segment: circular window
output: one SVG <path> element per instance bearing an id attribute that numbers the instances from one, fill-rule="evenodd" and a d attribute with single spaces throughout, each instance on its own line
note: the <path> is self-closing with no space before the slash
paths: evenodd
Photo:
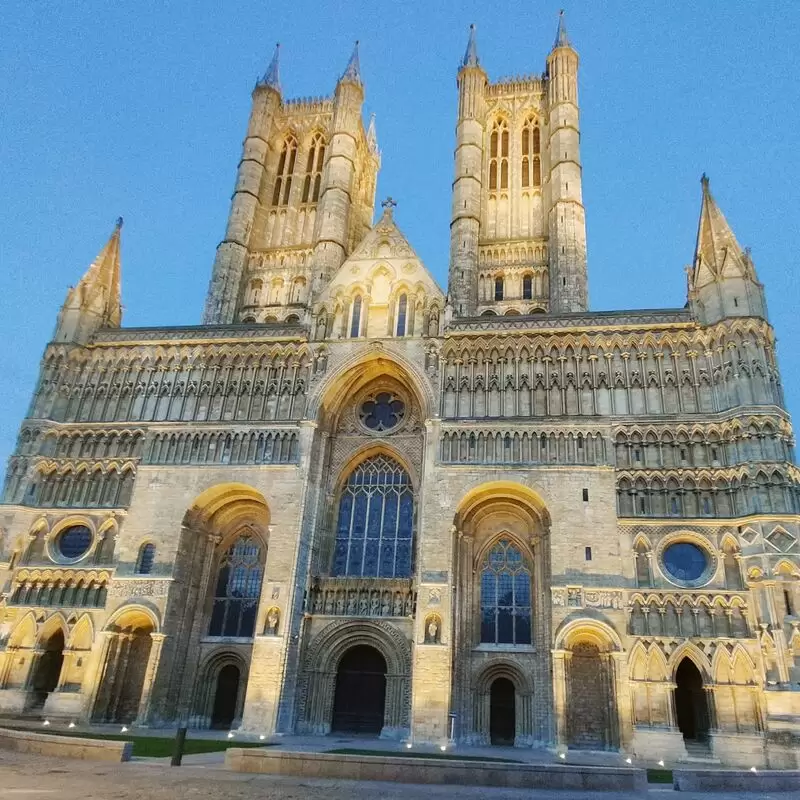
<path id="1" fill-rule="evenodd" d="M 378 432 L 388 430 L 395 427 L 403 420 L 405 413 L 405 406 L 404 402 L 389 392 L 381 392 L 363 403 L 360 410 L 360 420 L 368 429 Z"/>
<path id="2" fill-rule="evenodd" d="M 88 527 L 80 525 L 75 525 L 67 528 L 59 534 L 56 544 L 58 553 L 65 559 L 73 560 L 78 559 L 85 555 L 92 543 L 92 533 Z"/>
<path id="3" fill-rule="evenodd" d="M 709 565 L 709 559 L 705 550 L 692 542 L 679 542 L 668 546 L 664 551 L 662 558 L 665 569 L 673 579 L 683 582 L 694 582 L 701 578 Z"/>

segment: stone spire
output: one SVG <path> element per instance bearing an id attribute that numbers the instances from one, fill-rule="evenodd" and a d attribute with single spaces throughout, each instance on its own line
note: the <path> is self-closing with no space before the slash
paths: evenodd
<path id="1" fill-rule="evenodd" d="M 280 43 L 276 43 L 273 56 L 266 71 L 261 79 L 257 84 L 268 87 L 273 89 L 280 93 L 281 92 L 279 70 L 279 63 Z"/>
<path id="2" fill-rule="evenodd" d="M 345 70 L 341 77 L 340 81 L 347 81 L 352 82 L 358 85 L 362 85 L 360 69 L 359 50 L 359 41 L 356 40 L 353 50 Z"/>
<path id="3" fill-rule="evenodd" d="M 727 317 L 744 316 L 767 317 L 763 286 L 759 281 L 749 252 L 741 247 L 726 219 L 711 193 L 709 179 L 705 174 L 701 177 L 702 199 L 699 224 L 693 264 L 688 270 L 688 296 L 690 304 L 703 323 L 711 323 Z"/>
<path id="4" fill-rule="evenodd" d="M 478 56 L 476 38 L 476 28 L 474 24 L 471 24 L 467 46 L 461 66 L 464 67 L 477 67 L 481 64 Z"/>
<path id="5" fill-rule="evenodd" d="M 120 236 L 123 220 L 119 218 L 112 234 L 107 242 L 81 279 L 77 286 L 70 288 L 60 313 L 55 336 L 55 341 L 72 341 L 78 343 L 86 343 L 93 333 L 100 328 L 119 327 L 122 319 L 121 292 L 121 280 Z"/>
<path id="6" fill-rule="evenodd" d="M 693 279 L 696 287 L 713 280 L 720 279 L 725 275 L 736 275 L 754 280 L 755 274 L 754 267 L 748 255 L 740 246 L 731 228 L 710 191 L 710 181 L 704 173 L 701 178 L 702 192 L 702 202 L 694 260 Z"/>
<path id="7" fill-rule="evenodd" d="M 566 28 L 564 13 L 563 8 L 559 14 L 558 28 L 553 47 L 555 49 L 562 47 L 571 47 Z"/>

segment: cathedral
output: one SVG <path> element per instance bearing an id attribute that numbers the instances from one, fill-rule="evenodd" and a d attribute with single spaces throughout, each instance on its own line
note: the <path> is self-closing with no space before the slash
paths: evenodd
<path id="1" fill-rule="evenodd" d="M 448 747 L 497 744 L 522 748 L 603 750 L 674 761 L 691 757 L 729 765 L 797 767 L 800 733 L 800 480 L 764 292 L 748 251 L 742 248 L 702 177 L 696 242 L 684 308 L 590 312 L 578 96 L 578 56 L 561 18 L 542 73 L 492 82 L 480 60 L 474 28 L 458 70 L 448 287 L 443 291 L 404 236 L 392 198 L 374 207 L 380 157 L 375 124 L 362 118 L 365 89 L 356 46 L 330 97 L 291 99 L 281 93 L 278 50 L 255 88 L 225 234 L 216 252 L 201 325 L 124 328 L 120 301 L 122 221 L 63 305 L 8 467 L 0 516 L 0 714 L 55 720 L 232 730 L 259 736 L 357 733 Z"/>

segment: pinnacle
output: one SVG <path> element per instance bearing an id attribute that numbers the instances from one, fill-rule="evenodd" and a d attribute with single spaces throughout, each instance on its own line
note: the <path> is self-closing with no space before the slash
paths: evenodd
<path id="1" fill-rule="evenodd" d="M 279 92 L 281 92 L 279 72 L 279 63 L 280 43 L 277 42 L 273 56 L 267 69 L 264 75 L 258 83 L 260 85 L 269 87 Z"/>
<path id="2" fill-rule="evenodd" d="M 362 84 L 360 69 L 359 48 L 359 41 L 357 39 L 353 50 L 345 70 L 341 77 L 340 81 L 349 81 L 359 85 Z"/>
<path id="3" fill-rule="evenodd" d="M 480 65 L 480 62 L 477 51 L 476 34 L 476 27 L 474 23 L 470 25 L 470 30 L 468 42 L 464 57 L 461 66 L 464 67 L 476 67 Z"/>
<path id="4" fill-rule="evenodd" d="M 562 47 L 571 47 L 566 28 L 563 8 L 559 14 L 559 18 L 557 32 L 553 48 L 554 49 Z"/>

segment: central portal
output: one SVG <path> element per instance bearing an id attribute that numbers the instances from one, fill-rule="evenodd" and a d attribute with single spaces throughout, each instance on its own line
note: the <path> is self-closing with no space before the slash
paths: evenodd
<path id="1" fill-rule="evenodd" d="M 338 665 L 333 711 L 332 730 L 340 732 L 380 734 L 384 722 L 387 665 L 384 657 L 375 648 L 365 645 L 358 645 L 346 651 Z"/>

